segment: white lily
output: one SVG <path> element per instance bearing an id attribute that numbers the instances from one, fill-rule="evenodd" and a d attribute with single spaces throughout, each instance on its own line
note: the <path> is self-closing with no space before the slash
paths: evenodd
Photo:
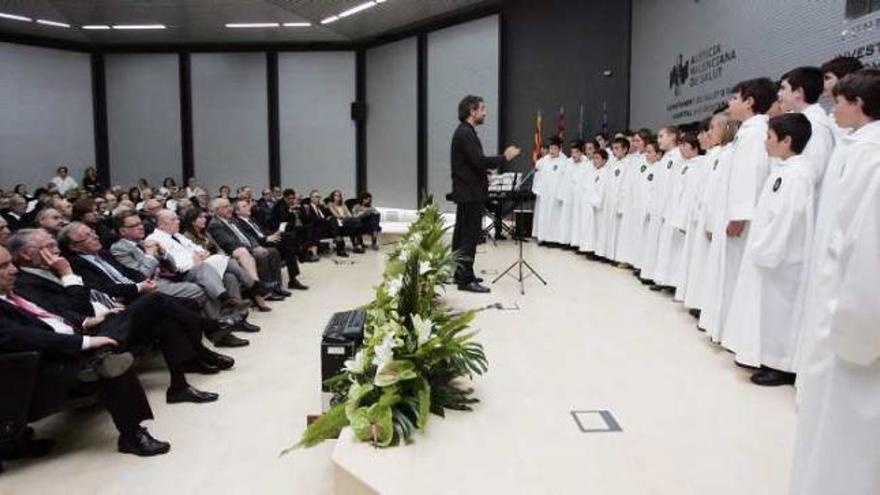
<path id="1" fill-rule="evenodd" d="M 432 270 L 432 268 L 431 263 L 430 263 L 426 261 L 420 261 L 419 266 L 419 275 L 423 275 L 427 273 Z"/>
<path id="2" fill-rule="evenodd" d="M 362 374 L 366 371 L 366 367 L 365 356 L 363 350 L 359 350 L 356 354 L 353 359 L 347 360 L 344 363 L 345 370 L 353 374 Z"/>
<path id="3" fill-rule="evenodd" d="M 394 332 L 390 331 L 385 334 L 382 342 L 378 345 L 374 347 L 374 356 L 372 363 L 378 367 L 381 368 L 394 359 L 394 353 L 393 349 L 397 344 Z"/>
<path id="4" fill-rule="evenodd" d="M 429 319 L 423 319 L 420 315 L 414 314 L 411 317 L 417 337 L 418 346 L 421 346 L 431 339 L 432 335 L 433 322 Z"/>
<path id="5" fill-rule="evenodd" d="M 389 295 L 393 297 L 397 296 L 399 292 L 402 287 L 403 282 L 402 277 L 396 277 L 390 280 L 389 280 L 386 286 L 387 291 Z"/>

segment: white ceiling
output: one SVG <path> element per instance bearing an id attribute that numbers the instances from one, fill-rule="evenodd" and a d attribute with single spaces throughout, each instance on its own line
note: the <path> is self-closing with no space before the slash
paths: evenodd
<path id="1" fill-rule="evenodd" d="M 351 42 L 364 40 L 436 17 L 498 3 L 501 0 L 388 0 L 364 11 L 325 25 L 320 24 L 321 20 L 361 4 L 368 0 L 26 0 L 0 0 L 0 13 L 10 14 L 70 24 L 71 29 L 0 18 L 0 32 L 5 32 L 97 44 L 235 43 L 318 42 Z M 115 30 L 104 31 L 84 30 L 80 26 L 95 24 L 164 24 L 168 29 L 147 31 Z M 293 27 L 237 29 L 225 28 L 225 23 L 242 23 L 265 22 L 311 22 L 311 27 Z"/>

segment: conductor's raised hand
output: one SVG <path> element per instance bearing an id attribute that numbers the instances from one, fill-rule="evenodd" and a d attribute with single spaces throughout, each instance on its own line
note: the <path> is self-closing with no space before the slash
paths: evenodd
<path id="1" fill-rule="evenodd" d="M 511 161 L 519 155 L 521 151 L 520 148 L 511 145 L 504 150 L 504 154 L 505 158 L 508 162 Z"/>

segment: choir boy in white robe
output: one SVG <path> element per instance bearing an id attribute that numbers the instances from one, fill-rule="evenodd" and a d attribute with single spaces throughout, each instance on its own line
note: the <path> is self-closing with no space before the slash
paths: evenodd
<path id="1" fill-rule="evenodd" d="M 594 176 L 594 184 L 593 191 L 591 195 L 591 202 L 594 210 L 595 230 L 592 234 L 594 241 L 594 258 L 600 260 L 604 260 L 607 252 L 607 213 L 605 207 L 605 197 L 607 194 L 607 177 L 609 169 L 607 165 L 609 154 L 603 149 L 599 149 L 594 153 L 593 162 L 596 172 Z"/>
<path id="2" fill-rule="evenodd" d="M 799 113 L 788 113 L 770 119 L 766 145 L 769 155 L 776 159 L 757 204 L 725 329 L 722 345 L 735 353 L 737 363 L 762 368 L 751 376 L 751 382 L 764 386 L 775 386 L 795 383 L 794 360 L 797 343 L 797 327 L 794 322 L 795 300 L 804 276 L 804 265 L 807 258 L 813 225 L 814 166 L 803 153 L 811 134 L 811 126 L 807 117 Z"/>
<path id="3" fill-rule="evenodd" d="M 617 257 L 619 262 L 634 269 L 634 275 L 638 270 L 637 264 L 640 264 L 640 255 L 642 226 L 644 215 L 644 202 L 641 185 L 642 180 L 647 170 L 644 155 L 645 144 L 653 138 L 649 130 L 643 129 L 634 134 L 631 141 L 630 153 L 627 157 L 626 171 L 621 189 L 621 197 L 618 209 L 622 214 Z"/>
<path id="4" fill-rule="evenodd" d="M 589 173 L 592 166 L 583 154 L 585 143 L 581 140 L 575 140 L 570 143 L 570 161 L 572 170 L 570 176 L 572 188 L 569 200 L 571 210 L 568 214 L 568 229 L 570 233 L 566 244 L 574 248 L 579 248 L 582 225 L 582 205 L 584 198 L 583 192 L 585 179 Z"/>
<path id="5" fill-rule="evenodd" d="M 684 239 L 681 250 L 677 255 L 677 265 L 673 271 L 673 284 L 676 288 L 674 300 L 683 303 L 690 277 L 690 264 L 693 254 L 696 237 L 702 237 L 702 233 L 697 227 L 697 204 L 708 176 L 709 163 L 717 152 L 713 147 L 709 134 L 709 127 L 711 119 L 705 119 L 700 126 L 700 130 L 697 136 L 699 148 L 706 153 L 691 161 L 695 164 L 688 167 L 679 208 L 677 214 L 677 222 L 685 233 Z"/>
<path id="6" fill-rule="evenodd" d="M 658 193 L 658 184 L 657 175 L 664 169 L 661 161 L 663 154 L 656 141 L 652 139 L 647 142 L 644 149 L 645 164 L 644 162 L 645 171 L 640 175 L 641 179 L 639 186 L 642 203 L 642 207 L 639 214 L 641 218 L 641 230 L 638 237 L 640 243 L 637 252 L 637 271 L 636 275 L 643 284 L 652 285 L 652 281 L 646 278 L 646 269 L 648 265 L 648 245 L 653 242 L 656 246 L 658 229 L 652 229 L 652 215 L 655 198 Z"/>
<path id="7" fill-rule="evenodd" d="M 679 294 L 677 288 L 682 284 L 684 276 L 685 259 L 683 255 L 686 250 L 686 235 L 689 227 L 691 210 L 704 175 L 703 159 L 698 134 L 694 132 L 689 132 L 682 135 L 679 146 L 683 158 L 678 187 L 671 199 L 673 202 L 670 219 L 673 227 L 668 270 L 668 285 L 676 288 L 675 294 Z"/>
<path id="8" fill-rule="evenodd" d="M 833 210 L 827 236 L 815 238 L 814 259 L 807 276 L 813 282 L 807 305 L 808 311 L 802 331 L 814 333 L 816 341 L 798 370 L 801 397 L 790 495 L 874 495 L 880 492 L 880 318 L 876 286 L 880 273 L 880 101 L 880 70 L 864 69 L 842 79 L 835 88 L 835 118 L 842 127 L 853 128 L 853 133 L 841 139 L 845 144 L 843 153 L 835 153 L 831 161 L 841 160 L 840 175 L 826 175 L 826 185 L 836 180 L 840 193 L 835 203 L 820 206 Z"/>
<path id="9" fill-rule="evenodd" d="M 595 245 L 596 220 L 593 202 L 594 190 L 596 186 L 596 176 L 598 171 L 593 160 L 594 155 L 599 148 L 598 143 L 594 140 L 590 140 L 585 145 L 585 149 L 586 171 L 580 181 L 579 193 L 581 198 L 580 206 L 578 244 L 578 252 L 584 254 L 590 259 L 594 259 Z"/>
<path id="10" fill-rule="evenodd" d="M 702 299 L 706 291 L 705 287 L 706 273 L 710 270 L 707 261 L 712 239 L 711 230 L 713 206 L 719 193 L 719 184 L 723 175 L 724 165 L 730 152 L 730 144 L 733 140 L 740 123 L 730 119 L 726 113 L 721 112 L 712 116 L 706 136 L 706 144 L 709 148 L 705 159 L 706 173 L 705 183 L 696 202 L 694 214 L 695 219 L 693 229 L 695 236 L 692 240 L 688 271 L 688 277 L 685 290 L 684 304 L 696 318 L 700 318 L 700 311 L 703 306 Z"/>
<path id="11" fill-rule="evenodd" d="M 551 243 L 555 246 L 561 244 L 566 229 L 563 220 L 563 216 L 566 202 L 571 191 L 571 186 L 569 178 L 571 166 L 568 158 L 561 150 L 563 144 L 562 139 L 555 136 L 551 139 L 550 148 L 556 147 L 560 148 L 559 157 L 561 157 L 557 171 L 557 178 L 556 187 L 554 193 L 554 200 L 549 215 L 550 221 L 547 230 L 547 241 Z"/>
<path id="12" fill-rule="evenodd" d="M 561 140 L 557 137 L 553 137 L 549 146 L 548 151 L 536 164 L 536 170 L 532 190 L 536 197 L 533 219 L 533 236 L 537 238 L 539 242 L 547 242 L 552 232 L 552 224 L 554 220 L 552 216 L 556 195 L 556 191 L 561 173 L 561 166 L 565 159 L 561 152 Z"/>
<path id="13" fill-rule="evenodd" d="M 833 93 L 833 89 L 839 81 L 848 75 L 864 68 L 863 63 L 857 58 L 850 56 L 838 56 L 821 65 L 820 69 L 823 73 L 824 80 L 822 97 L 834 103 L 835 99 Z M 837 123 L 832 109 L 828 115 L 832 122 L 836 140 L 850 133 L 852 129 L 841 126 Z"/>
<path id="14" fill-rule="evenodd" d="M 577 188 L 577 183 L 579 176 L 578 170 L 583 168 L 583 157 L 582 153 L 583 147 L 583 142 L 579 140 L 570 144 L 572 149 L 569 153 L 573 153 L 576 149 L 582 159 L 575 162 L 571 156 L 566 160 L 560 181 L 557 192 L 558 197 L 562 204 L 559 220 L 559 226 L 557 242 L 564 247 L 569 247 L 573 245 L 574 231 L 574 223 L 573 222 L 578 201 Z"/>
<path id="15" fill-rule="evenodd" d="M 747 227 L 753 216 L 758 197 L 769 173 L 769 159 L 765 144 L 767 133 L 767 117 L 765 113 L 777 99 L 777 85 L 766 77 L 739 82 L 732 90 L 733 96 L 728 102 L 730 117 L 743 122 L 734 141 L 730 165 L 724 221 L 726 221 L 723 278 L 720 285 L 707 287 L 711 292 L 711 302 L 704 310 L 710 313 L 712 328 L 705 327 L 717 339 L 722 339 L 730 302 L 736 283 L 748 233 Z"/>
<path id="16" fill-rule="evenodd" d="M 679 147 L 680 130 L 674 126 L 666 126 L 658 132 L 658 143 L 664 152 L 664 159 L 666 171 L 662 186 L 660 202 L 660 213 L 661 221 L 655 258 L 651 278 L 655 284 L 649 287 L 652 291 L 665 290 L 672 293 L 675 288 L 668 284 L 668 269 L 672 255 L 671 248 L 674 229 L 671 219 L 674 204 L 672 200 L 679 188 L 682 157 Z"/>
<path id="17" fill-rule="evenodd" d="M 802 154 L 812 166 L 814 171 L 815 198 L 819 198 L 822 181 L 827 164 L 834 146 L 834 125 L 832 121 L 818 102 L 823 90 L 823 73 L 818 67 L 800 67 L 790 71 L 782 76 L 778 95 L 784 112 L 798 112 L 804 114 L 810 121 L 812 132 L 809 142 Z"/>
<path id="18" fill-rule="evenodd" d="M 607 165 L 609 169 L 606 181 L 606 187 L 603 210 L 606 217 L 605 221 L 607 230 L 605 248 L 605 256 L 608 260 L 617 261 L 617 252 L 622 218 L 621 201 L 621 194 L 629 163 L 626 158 L 629 152 L 630 145 L 628 140 L 624 137 L 615 137 L 612 142 L 612 158 Z"/>

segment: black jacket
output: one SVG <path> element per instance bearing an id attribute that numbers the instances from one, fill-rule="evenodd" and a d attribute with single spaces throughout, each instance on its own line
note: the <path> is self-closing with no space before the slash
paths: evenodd
<path id="1" fill-rule="evenodd" d="M 226 254 L 230 254 L 238 248 L 243 247 L 250 251 L 253 249 L 253 245 L 249 246 L 243 243 L 231 228 L 224 223 L 219 217 L 215 217 L 208 225 L 207 230 L 210 235 Z M 229 219 L 228 221 L 231 225 L 235 219 Z"/>
<path id="2" fill-rule="evenodd" d="M 0 300 L 0 353 L 38 351 L 47 356 L 68 357 L 78 357 L 82 352 L 82 336 L 77 334 L 69 335 L 56 333 L 51 327 L 39 319 L 21 310 L 14 305 L 6 301 Z"/>
<path id="3" fill-rule="evenodd" d="M 81 277 L 86 286 L 105 293 L 114 298 L 118 298 L 128 304 L 137 298 L 139 294 L 136 284 L 143 281 L 147 278 L 138 271 L 130 269 L 119 263 L 111 256 L 102 253 L 98 255 L 123 275 L 131 280 L 135 284 L 122 284 L 116 283 L 102 270 L 92 262 L 78 255 L 70 256 L 69 261 L 75 273 Z"/>
<path id="4" fill-rule="evenodd" d="M 461 122 L 452 136 L 451 152 L 452 202 L 459 203 L 486 202 L 488 198 L 488 187 L 487 170 L 501 167 L 506 161 L 503 156 L 486 157 L 483 152 L 483 148 L 475 130 L 468 122 Z"/>
<path id="5" fill-rule="evenodd" d="M 62 317 L 70 324 L 77 328 L 81 328 L 85 319 L 94 315 L 94 310 L 90 301 L 90 289 L 82 285 L 75 285 L 66 287 L 47 279 L 22 270 L 18 275 L 14 288 L 16 293 L 46 310 Z"/>

